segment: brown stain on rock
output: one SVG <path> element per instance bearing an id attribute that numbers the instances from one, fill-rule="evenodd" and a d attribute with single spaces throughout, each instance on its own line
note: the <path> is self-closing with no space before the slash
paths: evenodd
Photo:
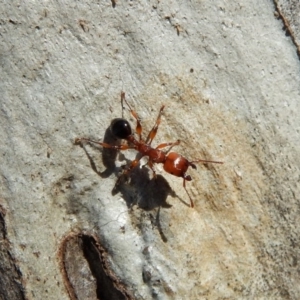
<path id="1" fill-rule="evenodd" d="M 264 228 L 272 227 L 272 222 L 264 207 L 264 197 L 267 192 L 269 183 L 258 157 L 257 148 L 253 147 L 250 127 L 244 120 L 238 120 L 234 114 L 226 111 L 223 106 L 213 103 L 194 90 L 185 78 L 172 78 L 166 75 L 161 75 L 160 79 L 163 86 L 158 87 L 156 83 L 147 87 L 146 95 L 139 95 L 151 110 L 158 111 L 161 104 L 166 104 L 164 115 L 154 145 L 164 142 L 170 142 L 179 139 L 183 142 L 173 150 L 192 160 L 197 159 L 208 159 L 224 161 L 224 165 L 204 164 L 197 164 L 197 170 L 188 169 L 188 173 L 192 176 L 193 180 L 187 183 L 187 187 L 195 203 L 195 210 L 185 206 L 174 198 L 166 200 L 174 206 L 165 212 L 161 212 L 161 224 L 168 242 L 159 244 L 158 249 L 167 256 L 172 256 L 173 263 L 178 263 L 179 268 L 183 267 L 188 274 L 191 290 L 197 286 L 198 293 L 194 298 L 192 291 L 188 299 L 196 299 L 201 295 L 217 296 L 214 285 L 217 281 L 226 283 L 229 294 L 244 296 L 250 293 L 245 287 L 252 284 L 257 287 L 268 284 L 263 275 L 263 268 L 260 263 L 259 259 L 264 242 L 265 235 Z M 162 171 L 158 173 L 166 178 L 177 197 L 188 204 L 189 200 L 182 186 L 182 179 L 169 175 Z M 147 128 L 151 128 L 150 116 L 145 122 Z M 169 100 L 164 100 L 161 95 L 164 90 Z M 156 118 L 156 113 L 152 112 L 151 120 Z M 178 291 L 182 290 L 183 294 L 185 288 L 178 286 Z M 137 219 L 133 217 L 132 221 L 136 223 Z M 170 235 L 177 238 L 169 239 Z M 175 250 L 170 252 L 170 247 Z"/>

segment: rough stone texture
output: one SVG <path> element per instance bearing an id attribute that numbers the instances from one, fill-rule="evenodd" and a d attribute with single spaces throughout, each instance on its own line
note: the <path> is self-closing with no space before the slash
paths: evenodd
<path id="1" fill-rule="evenodd" d="M 10 258 L 19 271 L 27 299 L 80 299 L 85 288 L 71 286 L 76 282 L 85 286 L 90 300 L 100 293 L 88 289 L 99 289 L 101 282 L 93 278 L 100 263 L 112 287 L 126 298 L 146 299 L 299 298 L 299 255 L 300 217 L 299 194 L 300 104 L 299 61 L 292 39 L 284 34 L 282 21 L 274 16 L 274 7 L 270 1 L 150 1 L 146 2 L 124 1 L 55 2 L 41 1 L 7 1 L 1 3 L 1 90 L 0 133 L 1 142 L 0 193 L 6 243 L 10 243 Z M 159 175 L 156 182 L 147 168 L 135 169 L 130 180 L 114 192 L 114 185 L 121 166 L 136 156 L 134 151 L 115 152 L 88 145 L 83 148 L 73 143 L 77 136 L 115 142 L 108 129 L 111 120 L 122 115 L 119 95 L 123 89 L 129 101 L 139 114 L 146 133 L 152 127 L 161 104 L 167 105 L 154 145 L 167 141 L 182 140 L 176 151 L 191 159 L 204 158 L 224 161 L 224 165 L 199 165 L 197 170 L 188 170 L 194 180 L 186 185 L 195 202 L 195 209 L 189 208 L 189 200 L 182 186 L 182 180 L 164 172 L 161 165 L 155 166 Z M 99 257 L 92 269 L 89 251 L 76 255 L 82 242 L 68 244 L 62 252 L 62 245 L 68 238 L 81 235 L 97 237 Z M 133 119 L 126 110 L 124 115 L 134 125 Z M 72 252 L 76 266 L 72 267 Z"/>

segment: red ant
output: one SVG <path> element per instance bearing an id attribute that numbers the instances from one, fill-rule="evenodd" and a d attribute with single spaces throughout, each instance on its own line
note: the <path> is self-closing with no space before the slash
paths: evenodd
<path id="1" fill-rule="evenodd" d="M 96 141 L 86 138 L 77 138 L 74 143 L 80 143 L 81 141 L 85 141 L 98 144 L 105 148 L 119 150 L 136 149 L 141 155 L 140 157 L 132 161 L 130 165 L 123 171 L 123 175 L 130 173 L 133 168 L 137 166 L 141 158 L 145 156 L 149 157 L 147 164 L 153 172 L 154 178 L 156 177 L 156 173 L 152 166 L 156 163 L 162 163 L 165 171 L 175 176 L 183 178 L 183 186 L 190 200 L 190 207 L 195 207 L 191 197 L 186 188 L 186 181 L 190 181 L 192 180 L 191 176 L 186 174 L 187 169 L 191 167 L 196 170 L 196 163 L 200 162 L 205 163 L 215 163 L 222 164 L 223 162 L 198 159 L 199 160 L 190 161 L 179 154 L 174 152 L 168 153 L 172 148 L 180 143 L 180 139 L 174 142 L 163 143 L 154 148 L 150 146 L 157 133 L 157 131 L 161 121 L 161 116 L 165 106 L 163 105 L 160 109 L 156 122 L 145 140 L 142 139 L 142 126 L 139 118 L 136 112 L 131 107 L 125 98 L 125 93 L 121 91 L 121 103 L 123 108 L 123 102 L 125 101 L 130 111 L 131 115 L 135 118 L 137 123 L 135 131 L 138 136 L 138 140 L 135 138 L 130 125 L 126 119 L 118 118 L 113 120 L 110 126 L 111 131 L 114 136 L 119 139 L 124 139 L 129 143 L 121 145 L 112 145 L 105 143 Z M 159 150 L 166 147 L 170 148 L 166 151 Z M 120 176 L 115 185 L 119 184 L 121 176 Z"/>

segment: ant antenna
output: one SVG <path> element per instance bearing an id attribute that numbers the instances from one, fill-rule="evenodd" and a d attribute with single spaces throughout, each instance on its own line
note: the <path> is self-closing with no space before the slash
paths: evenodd
<path id="1" fill-rule="evenodd" d="M 122 118 L 124 118 L 124 110 L 125 108 L 123 104 L 124 99 L 126 102 L 125 97 L 125 92 L 121 91 L 121 104 L 122 114 Z"/>
<path id="2" fill-rule="evenodd" d="M 138 115 L 131 107 L 127 101 L 125 97 L 125 92 L 122 91 L 121 94 L 121 103 L 123 108 L 123 101 L 125 102 L 128 107 L 131 114 L 136 120 L 137 123 L 136 128 L 136 133 L 137 133 L 139 137 L 139 141 L 141 141 L 142 140 L 141 135 L 142 131 L 142 127 L 140 121 L 140 119 Z M 122 112 L 122 118 L 123 116 L 123 110 Z"/>
<path id="3" fill-rule="evenodd" d="M 124 107 L 123 102 L 124 100 L 127 105 L 130 111 L 132 111 L 132 109 L 128 102 L 127 101 L 125 97 L 125 92 L 122 91 L 121 94 L 121 104 L 123 109 Z"/>

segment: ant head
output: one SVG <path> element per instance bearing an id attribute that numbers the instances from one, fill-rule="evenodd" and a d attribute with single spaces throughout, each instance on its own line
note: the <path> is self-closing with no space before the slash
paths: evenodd
<path id="1" fill-rule="evenodd" d="M 125 139 L 129 137 L 132 133 L 131 127 L 128 121 L 124 119 L 120 118 L 115 118 L 111 123 L 110 128 L 113 135 L 120 139 Z"/>

